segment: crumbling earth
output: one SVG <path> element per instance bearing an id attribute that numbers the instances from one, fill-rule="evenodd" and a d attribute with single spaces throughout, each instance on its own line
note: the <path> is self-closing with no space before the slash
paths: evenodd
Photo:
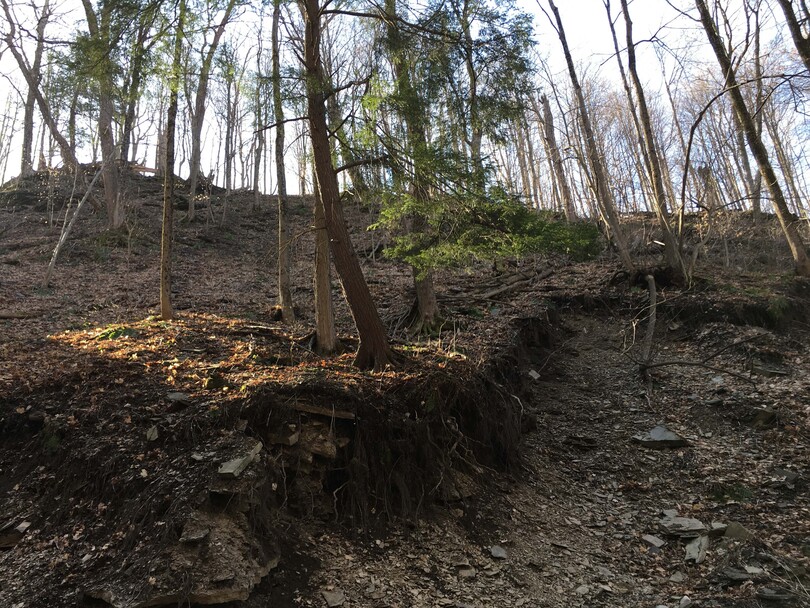
<path id="1" fill-rule="evenodd" d="M 406 363 L 379 375 L 351 368 L 352 333 L 346 305 L 335 299 L 345 353 L 323 360 L 310 350 L 311 211 L 305 198 L 295 202 L 297 324 L 289 328 L 273 321 L 273 206 L 251 211 L 252 193 L 211 201 L 217 222 L 178 225 L 175 292 L 178 320 L 164 323 L 157 318 L 158 181 L 139 179 L 127 231 L 110 236 L 92 214 L 80 220 L 47 290 L 39 286 L 58 232 L 35 195 L 6 196 L 0 224 L 0 434 L 0 604 L 10 606 L 221 604 L 229 606 L 808 606 L 808 412 L 810 408 L 810 355 L 807 350 L 809 285 L 773 272 L 788 257 L 766 233 L 760 255 L 750 256 L 751 234 L 723 234 L 722 250 L 773 265 L 721 268 L 708 257 L 691 289 L 660 284 L 654 355 L 647 379 L 640 372 L 640 340 L 646 328 L 646 290 L 618 276 L 610 259 L 577 265 L 562 259 L 532 259 L 505 266 L 441 273 L 436 277 L 446 322 L 440 334 L 415 339 L 402 326 L 413 297 L 408 269 L 378 256 L 379 237 L 362 229 L 373 212 L 352 206 L 349 215 L 372 290 Z"/>

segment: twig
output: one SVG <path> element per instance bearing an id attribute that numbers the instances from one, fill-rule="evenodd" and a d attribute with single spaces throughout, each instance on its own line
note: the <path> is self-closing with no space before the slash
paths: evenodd
<path id="1" fill-rule="evenodd" d="M 647 370 L 660 367 L 675 365 L 700 367 L 720 373 L 724 373 L 750 383 L 756 387 L 756 382 L 752 379 L 742 374 L 730 371 L 726 369 L 714 366 L 708 365 L 702 362 L 678 360 L 671 360 L 656 363 L 652 363 L 645 365 L 641 362 L 635 362 Z"/>
<path id="2" fill-rule="evenodd" d="M 37 311 L 18 312 L 10 311 L 0 311 L 0 320 L 11 320 L 24 319 L 35 318 L 40 316 L 44 313 Z"/>
<path id="3" fill-rule="evenodd" d="M 736 346 L 758 339 L 765 334 L 757 334 L 759 335 L 752 336 L 748 338 L 730 343 L 711 354 L 700 362 L 705 363 L 718 356 L 727 350 Z"/>

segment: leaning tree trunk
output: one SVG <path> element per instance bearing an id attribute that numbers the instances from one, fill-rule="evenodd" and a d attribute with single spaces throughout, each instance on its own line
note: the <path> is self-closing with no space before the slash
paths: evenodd
<path id="1" fill-rule="evenodd" d="M 359 334 L 360 344 L 354 364 L 361 369 L 382 369 L 393 362 L 393 354 L 388 343 L 385 329 L 381 321 L 350 239 L 343 213 L 337 176 L 332 160 L 326 116 L 325 97 L 325 82 L 320 55 L 321 6 L 318 0 L 301 0 L 305 25 L 304 50 L 304 65 L 306 74 L 307 106 L 314 165 L 325 214 L 326 228 L 329 236 L 335 267 L 341 280 L 346 298 Z"/>
<path id="2" fill-rule="evenodd" d="M 43 95 L 39 85 L 39 75 L 34 73 L 16 43 L 16 25 L 7 0 L 1 1 L 8 29 L 4 36 L 7 48 L 12 54 L 29 89 L 29 92 L 33 91 L 42 118 L 48 129 L 51 136 L 59 148 L 62 159 L 68 169 L 77 170 L 79 165 L 74 149 L 60 132 L 48 102 Z"/>
<path id="3" fill-rule="evenodd" d="M 633 271 L 634 267 L 620 223 L 616 207 L 602 159 L 597 146 L 586 103 L 572 59 L 559 12 L 553 1 L 549 0 L 549 5 L 556 19 L 558 35 L 563 49 L 570 77 L 579 108 L 580 120 L 585 137 L 585 141 L 594 183 L 597 202 L 608 224 L 622 263 L 628 271 Z"/>
<path id="4" fill-rule="evenodd" d="M 50 0 L 45 0 L 44 4 L 37 22 L 36 35 L 36 47 L 31 71 L 37 81 L 37 87 L 29 86 L 24 107 L 23 134 L 21 164 L 21 176 L 28 176 L 34 172 L 33 165 L 34 112 L 36 104 L 36 90 L 39 85 L 42 57 L 44 49 L 44 43 L 45 29 L 50 17 Z"/>
<path id="5" fill-rule="evenodd" d="M 663 235 L 665 260 L 669 270 L 685 277 L 686 270 L 680 250 L 679 243 L 671 227 L 664 183 L 664 174 L 658 148 L 652 128 L 652 123 L 647 104 L 644 90 L 637 71 L 635 49 L 632 33 L 632 22 L 628 10 L 627 0 L 620 0 L 626 26 L 626 35 L 628 62 L 628 68 L 635 91 L 638 104 L 639 122 L 637 126 L 641 139 L 642 147 L 645 151 L 644 157 L 652 185 L 655 212 Z"/>
<path id="6" fill-rule="evenodd" d="M 558 184 L 562 205 L 566 220 L 571 222 L 576 220 L 576 211 L 568 182 L 566 177 L 561 155 L 557 144 L 554 124 L 549 101 L 547 95 L 542 95 L 540 99 L 543 112 L 543 117 L 544 135 L 547 147 L 557 184 Z"/>
<path id="7" fill-rule="evenodd" d="M 805 13 L 803 19 L 799 19 L 795 13 L 791 0 L 777 0 L 783 11 L 787 25 L 793 39 L 796 48 L 805 66 L 810 70 L 810 37 L 806 36 L 802 29 L 802 22 L 806 22 L 810 17 L 807 13 L 807 9 L 803 0 L 801 4 Z"/>
<path id="8" fill-rule="evenodd" d="M 754 120 L 745 102 L 728 54 L 704 0 L 695 0 L 703 27 L 723 73 L 732 104 L 746 137 L 749 148 L 757 163 L 760 171 L 769 190 L 775 211 L 793 256 L 796 274 L 800 276 L 810 276 L 810 260 L 805 246 L 795 224 L 794 224 L 782 189 L 769 158 L 767 151 L 757 130 Z"/>
<path id="9" fill-rule="evenodd" d="M 195 96 L 194 109 L 191 121 L 191 141 L 192 145 L 190 163 L 190 174 L 189 181 L 190 185 L 188 215 L 189 222 L 195 219 L 195 200 L 200 171 L 202 148 L 201 140 L 207 101 L 208 89 L 213 60 L 217 49 L 236 4 L 236 0 L 229 0 L 222 18 L 214 31 L 214 36 L 201 64 L 198 84 Z"/>

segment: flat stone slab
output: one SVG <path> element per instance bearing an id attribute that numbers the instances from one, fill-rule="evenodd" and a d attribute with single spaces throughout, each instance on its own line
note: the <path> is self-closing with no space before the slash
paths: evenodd
<path id="1" fill-rule="evenodd" d="M 685 561 L 692 561 L 696 564 L 702 563 L 705 559 L 710 542 L 708 536 L 703 535 L 696 538 L 687 544 L 685 550 Z"/>
<path id="2" fill-rule="evenodd" d="M 218 469 L 218 474 L 223 477 L 230 478 L 237 478 L 258 455 L 264 445 L 258 441 L 253 448 L 244 456 L 227 461 L 220 465 Z"/>
<path id="3" fill-rule="evenodd" d="M 647 432 L 633 436 L 633 440 L 645 447 L 656 449 L 666 449 L 684 447 L 689 445 L 687 440 L 663 426 L 659 425 Z"/>
<path id="4" fill-rule="evenodd" d="M 676 516 L 677 517 L 666 517 L 659 522 L 669 535 L 684 537 L 697 537 L 706 534 L 708 531 L 707 527 L 699 520 L 692 518 Z"/>
<path id="5" fill-rule="evenodd" d="M 725 529 L 724 535 L 726 538 L 730 538 L 734 540 L 749 541 L 754 539 L 755 535 L 739 523 L 737 522 L 730 522 Z"/>
<path id="6" fill-rule="evenodd" d="M 642 536 L 642 540 L 649 546 L 656 549 L 659 549 L 666 545 L 666 541 L 654 535 L 647 534 Z"/>
<path id="7" fill-rule="evenodd" d="M 346 601 L 345 595 L 343 591 L 339 589 L 334 590 L 325 590 L 321 591 L 321 594 L 329 608 L 336 608 L 343 605 Z"/>

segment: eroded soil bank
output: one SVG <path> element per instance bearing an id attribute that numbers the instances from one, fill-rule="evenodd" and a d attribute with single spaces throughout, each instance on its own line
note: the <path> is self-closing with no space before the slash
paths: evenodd
<path id="1" fill-rule="evenodd" d="M 575 265 L 563 260 L 523 260 L 517 265 L 438 275 L 439 295 L 447 323 L 439 335 L 414 340 L 400 328 L 413 300 L 408 269 L 378 257 L 374 234 L 354 229 L 369 282 L 406 363 L 384 374 L 363 374 L 351 368 L 352 335 L 346 308 L 335 298 L 346 353 L 324 360 L 309 351 L 311 240 L 307 202 L 300 200 L 295 257 L 299 324 L 288 328 L 272 321 L 272 209 L 250 211 L 251 196 L 230 200 L 225 225 L 180 224 L 178 238 L 177 321 L 156 320 L 157 249 L 154 197 L 147 180 L 126 234 L 104 235 L 90 216 L 80 226 L 48 290 L 38 286 L 56 235 L 42 208 L 6 207 L 0 244 L 2 320 L 0 383 L 0 604 L 8 607 L 213 604 L 232 606 L 762 606 L 807 604 L 809 502 L 807 487 L 810 387 L 807 284 L 758 267 L 710 268 L 690 291 L 661 285 L 650 378 L 639 374 L 640 343 L 647 324 L 646 291 L 621 281 L 611 260 Z M 744 259 L 746 237 L 722 245 Z M 363 226 L 365 210 L 351 210 L 353 226 Z M 770 262 L 785 260 L 781 249 L 767 252 Z"/>

